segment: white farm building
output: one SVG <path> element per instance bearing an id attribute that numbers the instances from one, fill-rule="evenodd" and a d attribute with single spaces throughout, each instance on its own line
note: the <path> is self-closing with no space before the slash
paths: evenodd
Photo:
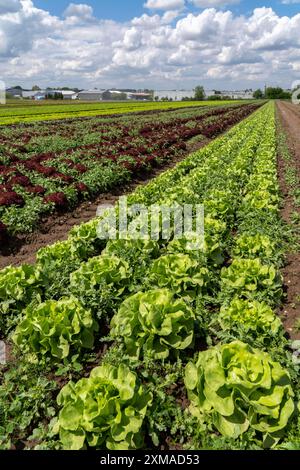
<path id="1" fill-rule="evenodd" d="M 195 90 L 156 90 L 158 91 L 154 91 L 154 99 L 159 100 L 159 101 L 165 98 L 169 100 L 178 101 L 182 101 L 183 98 L 193 98 L 195 94 Z"/>

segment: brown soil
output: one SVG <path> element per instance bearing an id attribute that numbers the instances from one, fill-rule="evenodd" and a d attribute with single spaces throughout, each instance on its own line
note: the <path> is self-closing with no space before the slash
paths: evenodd
<path id="1" fill-rule="evenodd" d="M 173 167 L 180 161 L 184 159 L 189 154 L 201 148 L 210 141 L 206 139 L 200 142 L 187 144 L 187 151 L 185 155 L 170 160 L 160 168 L 154 169 L 147 174 L 139 175 L 129 183 L 108 193 L 102 194 L 92 201 L 86 201 L 77 206 L 73 211 L 62 214 L 57 213 L 51 216 L 48 216 L 41 220 L 40 229 L 31 234 L 20 236 L 13 240 L 4 247 L 1 247 L 0 260 L 0 270 L 9 265 L 16 266 L 23 264 L 33 264 L 35 261 L 35 255 L 40 248 L 53 244 L 58 241 L 66 240 L 70 231 L 75 225 L 79 225 L 88 221 L 95 217 L 98 206 L 103 203 L 110 204 L 114 204 L 120 196 L 131 193 L 137 186 L 145 184 L 163 172 Z"/>
<path id="2" fill-rule="evenodd" d="M 295 323 L 300 317 L 300 253 L 296 252 L 287 254 L 285 269 L 283 269 L 284 285 L 287 297 L 281 312 L 284 325 L 287 331 L 292 339 L 300 339 L 300 331 L 295 330 Z M 294 164 L 298 171 L 300 177 L 300 108 L 290 103 L 282 102 L 277 102 L 277 109 L 278 113 L 283 129 L 287 136 L 287 141 L 290 152 L 294 159 Z M 284 171 L 285 163 L 279 154 L 278 163 L 279 180 L 282 192 L 284 196 L 284 205 L 282 209 L 282 216 L 285 221 L 289 223 L 292 214 L 295 210 L 293 198 L 289 195 L 289 191 L 284 179 Z"/>

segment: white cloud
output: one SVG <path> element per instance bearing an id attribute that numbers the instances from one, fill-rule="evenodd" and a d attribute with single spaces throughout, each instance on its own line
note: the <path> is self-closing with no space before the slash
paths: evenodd
<path id="1" fill-rule="evenodd" d="M 185 0 L 147 0 L 147 1 L 144 5 L 145 8 L 151 9 L 170 10 L 174 10 L 183 8 L 185 4 Z"/>
<path id="2" fill-rule="evenodd" d="M 212 7 L 221 8 L 230 5 L 232 5 L 240 3 L 240 0 L 190 0 L 190 2 L 194 4 L 196 6 L 202 8 L 208 8 Z"/>
<path id="3" fill-rule="evenodd" d="M 14 13 L 20 10 L 22 6 L 20 0 L 0 0 L 0 15 L 8 13 Z"/>
<path id="4" fill-rule="evenodd" d="M 64 16 L 67 17 L 77 17 L 83 19 L 88 19 L 92 17 L 93 15 L 93 8 L 90 6 L 86 4 L 78 4 L 70 3 L 69 5 L 64 12 Z"/>
<path id="5" fill-rule="evenodd" d="M 94 18 L 92 8 L 85 4 L 69 5 L 63 18 L 58 18 L 43 10 L 36 8 L 31 0 L 22 0 L 20 10 L 8 12 L 0 16 L 0 79 L 11 85 L 19 83 L 25 86 L 32 86 L 35 82 L 42 86 L 55 85 L 65 85 L 83 87 L 176 87 L 185 88 L 201 83 L 208 87 L 245 87 L 261 85 L 266 81 L 288 86 L 293 79 L 299 79 L 300 49 L 300 14 L 291 17 L 279 16 L 270 8 L 256 8 L 248 17 L 236 15 L 232 12 L 211 8 L 195 13 L 184 13 L 175 21 L 179 11 L 171 10 L 156 14 L 145 14 L 124 23 Z"/>

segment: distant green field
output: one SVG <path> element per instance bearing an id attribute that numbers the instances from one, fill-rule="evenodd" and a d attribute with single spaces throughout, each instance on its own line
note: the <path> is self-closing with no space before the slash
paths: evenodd
<path id="1" fill-rule="evenodd" d="M 174 109 L 186 107 L 203 106 L 217 106 L 231 104 L 238 104 L 242 101 L 219 101 L 189 102 L 103 102 L 81 103 L 77 102 L 65 104 L 65 102 L 54 103 L 42 102 L 44 103 L 30 101 L 30 102 L 9 101 L 6 105 L 0 105 L 0 125 L 13 124 L 23 122 L 43 121 L 61 119 L 90 116 L 120 114 L 145 111 L 158 110 Z"/>

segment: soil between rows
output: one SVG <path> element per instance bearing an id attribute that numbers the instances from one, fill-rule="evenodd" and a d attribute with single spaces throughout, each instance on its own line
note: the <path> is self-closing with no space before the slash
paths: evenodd
<path id="1" fill-rule="evenodd" d="M 284 286 L 286 295 L 286 299 L 281 311 L 283 323 L 286 330 L 292 339 L 300 339 L 300 331 L 295 330 L 295 323 L 300 317 L 300 253 L 288 253 L 286 260 L 286 265 L 282 271 L 284 278 Z M 287 143 L 299 176 L 300 176 L 300 108 L 293 104 L 280 101 L 277 104 L 278 115 L 280 119 L 282 127 L 287 136 Z M 285 163 L 280 155 L 278 157 L 278 170 L 280 186 L 284 197 L 284 204 L 281 213 L 284 220 L 289 224 L 291 220 L 291 215 L 295 210 L 293 199 L 289 194 L 288 188 L 285 181 L 284 174 Z"/>

